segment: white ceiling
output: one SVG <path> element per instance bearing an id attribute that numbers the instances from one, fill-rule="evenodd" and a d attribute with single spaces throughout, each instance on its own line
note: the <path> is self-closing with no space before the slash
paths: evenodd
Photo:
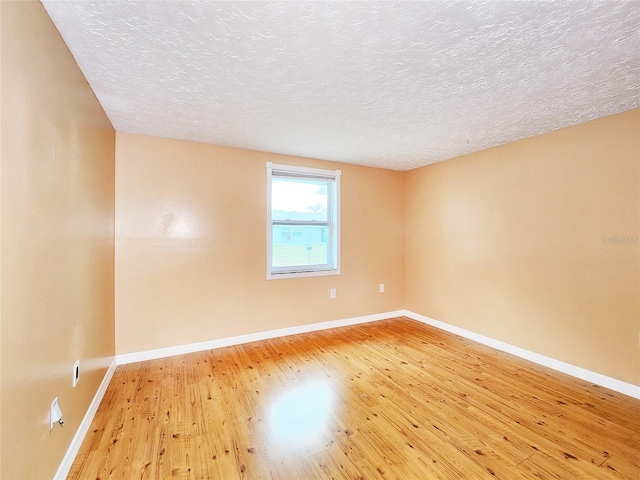
<path id="1" fill-rule="evenodd" d="M 117 131 L 158 136 L 402 170 L 406 170 L 640 106 L 640 1 L 426 1 L 416 2 L 338 1 L 238 2 L 216 1 L 65 1 L 42 0 Z"/>

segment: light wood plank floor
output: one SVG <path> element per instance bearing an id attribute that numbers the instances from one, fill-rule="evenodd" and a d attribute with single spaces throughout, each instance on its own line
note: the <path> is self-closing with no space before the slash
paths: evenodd
<path id="1" fill-rule="evenodd" d="M 640 479 L 640 401 L 532 364 L 419 323 L 401 318 L 122 366 L 118 368 L 69 475 L 70 479 L 461 479 Z"/>

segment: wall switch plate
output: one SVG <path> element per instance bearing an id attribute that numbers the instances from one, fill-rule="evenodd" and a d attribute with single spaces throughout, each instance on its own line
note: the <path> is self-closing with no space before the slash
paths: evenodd
<path id="1" fill-rule="evenodd" d="M 331 288 L 330 291 L 330 298 L 336 298 L 336 290 L 335 288 Z"/>
<path id="2" fill-rule="evenodd" d="M 76 360 L 75 364 L 74 362 L 73 375 L 73 388 L 74 386 L 75 388 L 79 381 L 79 360 Z"/>
<path id="3" fill-rule="evenodd" d="M 381 283 L 380 285 L 379 283 L 379 293 L 384 293 L 385 289 L 385 285 Z"/>

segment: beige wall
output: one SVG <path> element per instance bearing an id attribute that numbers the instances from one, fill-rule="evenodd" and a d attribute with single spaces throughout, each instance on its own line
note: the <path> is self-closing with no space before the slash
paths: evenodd
<path id="1" fill-rule="evenodd" d="M 42 6 L 39 2 L 6 2 L 1 2 L 2 152 L 1 177 L 1 378 L 1 479 L 6 480 L 49 479 L 54 475 L 114 355 L 113 266 L 115 134 L 91 90 Z M 49 429 L 49 404 L 58 395 L 67 425 Z M 72 389 L 72 367 L 77 358 L 81 363 L 80 384 Z"/>
<path id="2" fill-rule="evenodd" d="M 2 154 L 1 141 L 3 133 L 2 126 L 2 107 L 3 103 L 2 98 L 2 35 L 2 8 L 0 4 L 0 349 L 2 345 L 2 280 L 1 270 L 2 272 L 2 256 L 1 252 L 2 224 L 1 220 L 2 198 Z M 2 475 L 2 403 L 2 360 L 1 349 L 0 351 L 0 475 Z"/>
<path id="3" fill-rule="evenodd" d="M 117 133 L 116 150 L 116 351 L 120 354 L 203 341 L 279 328 L 396 310 L 402 307 L 403 284 L 402 275 L 402 173 L 194 143 Z M 266 280 L 266 161 L 287 164 L 341 169 L 342 262 L 340 276 Z M 329 288 L 337 288 L 337 299 L 329 299 Z M 377 292 L 380 282 L 387 286 L 384 295 Z"/>
<path id="4" fill-rule="evenodd" d="M 640 109 L 631 111 L 408 172 L 405 179 L 404 308 L 620 380 L 640 385 L 639 245 L 640 191 Z M 631 237 L 631 243 L 606 243 L 605 237 Z"/>

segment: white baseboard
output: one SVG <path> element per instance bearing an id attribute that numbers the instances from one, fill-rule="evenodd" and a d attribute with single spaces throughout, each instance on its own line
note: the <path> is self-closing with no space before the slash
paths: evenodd
<path id="1" fill-rule="evenodd" d="M 79 426 L 65 455 L 56 473 L 52 480 L 65 480 L 67 477 L 78 452 L 105 393 L 108 386 L 112 378 L 117 366 L 116 359 L 114 358 L 106 372 L 100 385 L 82 421 Z"/>
<path id="2" fill-rule="evenodd" d="M 322 330 L 404 316 L 463 337 L 569 375 L 632 397 L 640 399 L 640 386 L 628 383 L 594 372 L 497 340 L 406 310 L 396 311 L 304 325 L 273 330 L 184 345 L 118 355 L 116 359 L 118 365 L 132 363 L 219 348 L 262 340 Z"/>
<path id="3" fill-rule="evenodd" d="M 272 330 L 202 342 L 131 353 L 117 355 L 116 360 L 118 365 L 126 364 L 155 359 L 196 352 L 269 339 L 298 334 L 358 324 L 392 318 L 404 315 L 404 311 L 389 312 L 362 316 L 332 321 L 329 321 Z"/>
<path id="4" fill-rule="evenodd" d="M 628 383 L 594 372 L 533 352 L 472 332 L 404 309 L 402 315 L 426 324 L 452 333 L 538 364 L 569 375 L 618 392 L 636 398 L 640 399 L 640 386 Z"/>

